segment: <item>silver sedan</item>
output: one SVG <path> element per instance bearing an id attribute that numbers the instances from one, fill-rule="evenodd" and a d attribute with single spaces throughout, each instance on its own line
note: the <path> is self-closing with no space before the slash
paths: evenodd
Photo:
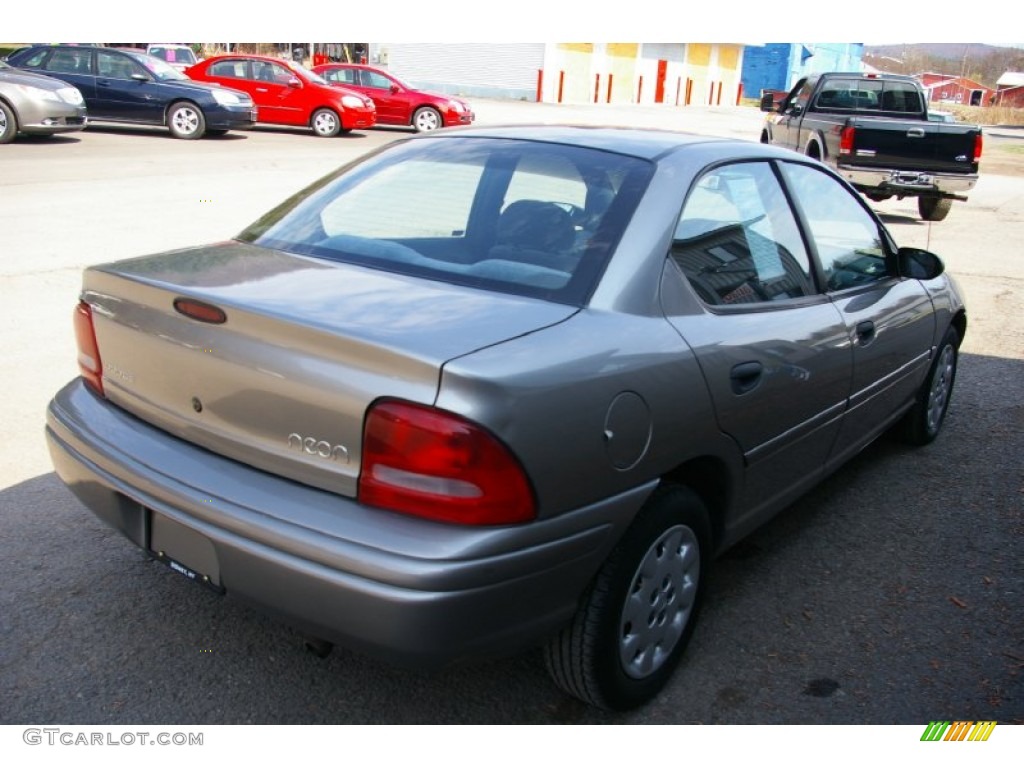
<path id="1" fill-rule="evenodd" d="M 78 89 L 60 80 L 12 68 L 4 62 L 0 62 L 0 144 L 10 143 L 19 134 L 50 135 L 83 130 L 87 123 L 87 111 L 83 97 Z"/>
<path id="2" fill-rule="evenodd" d="M 919 446 L 937 439 L 949 404 L 967 320 L 962 296 L 936 254 L 899 245 L 851 187 L 825 166 L 795 153 L 755 143 L 643 130 L 524 126 L 443 130 L 398 141 L 300 191 L 230 241 L 88 268 L 75 318 L 81 376 L 57 393 L 48 410 L 47 435 L 57 473 L 93 512 L 174 571 L 214 591 L 262 605 L 318 638 L 317 649 L 337 641 L 397 663 L 428 667 L 544 644 L 551 676 L 565 691 L 602 708 L 634 708 L 656 695 L 672 673 L 695 627 L 713 560 L 886 431 Z"/>

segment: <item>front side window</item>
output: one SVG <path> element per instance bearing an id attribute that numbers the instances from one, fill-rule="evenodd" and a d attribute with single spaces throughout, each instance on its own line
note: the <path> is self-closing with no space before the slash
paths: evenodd
<path id="1" fill-rule="evenodd" d="M 361 75 L 362 85 L 366 87 L 388 90 L 392 87 L 393 83 L 390 79 L 385 76 L 375 72 L 367 70 L 362 70 Z"/>
<path id="2" fill-rule="evenodd" d="M 330 82 L 348 85 L 359 85 L 357 71 L 352 69 L 344 68 L 329 69 L 321 75 Z"/>
<path id="3" fill-rule="evenodd" d="M 714 169 L 700 177 L 688 196 L 676 228 L 671 255 L 701 299 L 713 307 L 772 303 L 814 295 L 815 291 L 810 262 L 793 213 L 771 164 L 764 162 L 734 164 Z"/>
<path id="4" fill-rule="evenodd" d="M 581 304 L 593 289 L 649 181 L 654 167 L 645 161 L 608 152 L 525 141 L 474 138 L 419 141 L 397 144 L 349 170 L 319 182 L 249 228 L 239 238 L 266 247 L 442 281 L 540 297 L 563 303 Z"/>
<path id="5" fill-rule="evenodd" d="M 130 79 L 133 73 L 142 73 L 128 57 L 115 52 L 105 51 L 97 51 L 97 73 L 100 77 L 116 79 Z"/>
<path id="6" fill-rule="evenodd" d="M 831 291 L 842 290 L 876 282 L 892 276 L 886 256 L 878 223 L 861 202 L 858 196 L 838 180 L 818 168 L 798 163 L 782 163 L 784 173 L 795 197 L 803 209 L 818 256 L 822 264 L 827 288 Z"/>

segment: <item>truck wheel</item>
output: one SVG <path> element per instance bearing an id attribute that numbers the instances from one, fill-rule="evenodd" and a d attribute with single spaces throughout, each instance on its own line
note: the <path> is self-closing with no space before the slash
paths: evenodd
<path id="1" fill-rule="evenodd" d="M 922 197 L 918 197 L 918 209 L 922 220 L 927 221 L 940 221 L 946 218 L 950 210 L 952 203 L 952 198 Z"/>

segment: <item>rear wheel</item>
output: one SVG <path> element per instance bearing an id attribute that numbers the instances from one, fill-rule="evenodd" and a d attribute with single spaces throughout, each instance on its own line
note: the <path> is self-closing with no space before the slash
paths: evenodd
<path id="1" fill-rule="evenodd" d="M 421 107 L 414 113 L 412 123 L 417 132 L 425 132 L 435 130 L 443 126 L 442 117 L 438 111 L 430 107 Z"/>
<path id="2" fill-rule="evenodd" d="M 168 114 L 167 123 L 172 136 L 179 139 L 192 140 L 201 138 L 205 131 L 205 119 L 201 110 L 194 104 L 187 102 L 180 102 L 171 106 Z"/>
<path id="3" fill-rule="evenodd" d="M 952 202 L 952 198 L 924 197 L 918 197 L 918 209 L 922 220 L 929 221 L 940 221 L 946 218 L 951 208 Z"/>
<path id="4" fill-rule="evenodd" d="M 671 676 L 695 628 L 710 552 L 710 528 L 706 508 L 698 496 L 683 486 L 664 486 L 652 496 L 597 574 L 570 625 L 552 639 L 546 649 L 547 668 L 556 684 L 569 694 L 600 708 L 622 710 L 642 705 L 656 695 Z"/>
<path id="5" fill-rule="evenodd" d="M 13 141 L 18 131 L 17 119 L 12 109 L 0 100 L 0 144 L 6 144 Z"/>
<path id="6" fill-rule="evenodd" d="M 336 136 L 340 133 L 342 128 L 341 121 L 338 115 L 332 110 L 326 109 L 320 109 L 313 113 L 311 120 L 311 125 L 315 134 L 321 137 L 328 138 Z"/>

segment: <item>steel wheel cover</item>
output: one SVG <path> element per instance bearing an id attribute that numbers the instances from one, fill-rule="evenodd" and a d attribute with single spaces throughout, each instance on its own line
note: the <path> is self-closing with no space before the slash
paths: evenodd
<path id="1" fill-rule="evenodd" d="M 934 434 L 939 428 L 950 396 L 955 368 L 955 351 L 951 345 L 947 345 L 943 349 L 932 378 L 927 407 L 927 428 L 930 434 Z"/>
<path id="2" fill-rule="evenodd" d="M 333 114 L 325 111 L 317 114 L 314 119 L 314 129 L 319 133 L 324 134 L 328 134 L 334 131 L 337 125 L 337 121 Z"/>
<path id="3" fill-rule="evenodd" d="M 700 558 L 699 543 L 695 532 L 687 526 L 677 525 L 665 531 L 647 551 L 634 575 L 625 601 L 619 626 L 619 653 L 624 672 L 631 678 L 642 679 L 657 671 L 667 660 L 683 635 L 695 601 L 700 573 Z"/>
<path id="4" fill-rule="evenodd" d="M 6 114 L 3 110 L 0 110 L 0 136 L 5 135 L 9 127 Z"/>

